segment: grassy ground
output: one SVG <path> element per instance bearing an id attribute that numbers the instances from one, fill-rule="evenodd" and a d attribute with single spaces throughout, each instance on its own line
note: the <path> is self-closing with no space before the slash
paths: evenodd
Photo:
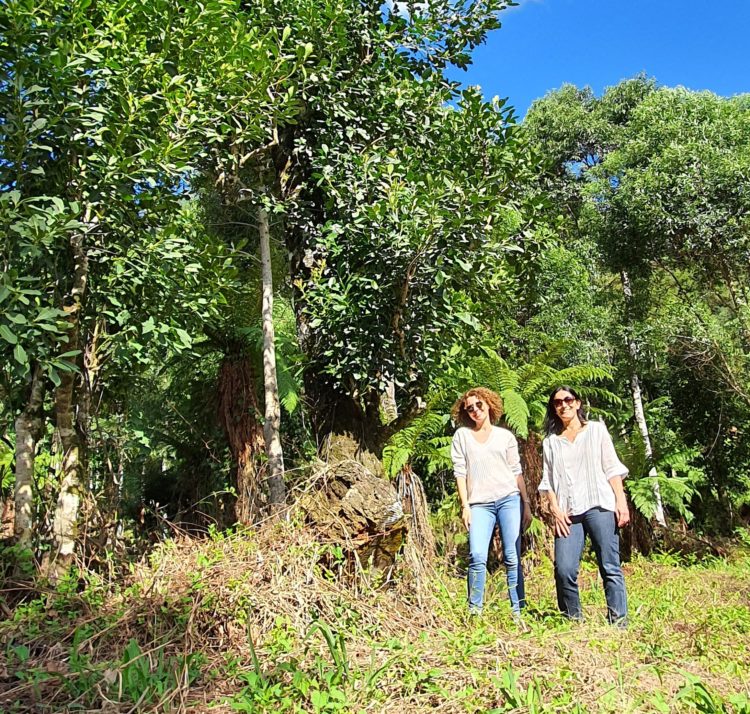
<path id="1" fill-rule="evenodd" d="M 530 604 L 521 629 L 511 621 L 500 570 L 489 581 L 487 606 L 482 618 L 468 618 L 463 600 L 464 582 L 458 573 L 440 569 L 417 580 L 405 570 L 389 583 L 373 582 L 364 574 L 346 578 L 344 558 L 337 547 L 317 543 L 298 526 L 278 524 L 261 533 L 219 535 L 200 541 L 168 541 L 121 579 L 109 583 L 89 575 L 32 598 L 6 591 L 3 596 L 14 609 L 0 628 L 0 710 L 7 712 L 338 712 L 750 712 L 750 548 L 737 544 L 726 558 L 692 561 L 665 555 L 625 565 L 631 612 L 631 625 L 625 632 L 605 624 L 603 595 L 594 564 L 585 562 L 581 577 L 586 622 L 570 623 L 556 615 L 551 567 L 545 557 L 528 567 L 527 588 Z"/>

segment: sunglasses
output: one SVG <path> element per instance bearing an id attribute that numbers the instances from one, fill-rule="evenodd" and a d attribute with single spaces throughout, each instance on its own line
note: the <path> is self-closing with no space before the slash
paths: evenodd
<path id="1" fill-rule="evenodd" d="M 553 405 L 556 409 L 561 408 L 564 404 L 569 406 L 573 404 L 577 399 L 571 396 L 569 396 L 561 399 L 553 399 L 552 401 Z"/>
<path id="2" fill-rule="evenodd" d="M 476 411 L 484 410 L 484 405 L 482 401 L 477 401 L 472 404 L 465 407 L 466 412 L 470 414 Z"/>

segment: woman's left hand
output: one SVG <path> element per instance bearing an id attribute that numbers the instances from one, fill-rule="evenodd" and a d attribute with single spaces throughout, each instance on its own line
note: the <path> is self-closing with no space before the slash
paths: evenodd
<path id="1" fill-rule="evenodd" d="M 616 499 L 616 506 L 615 510 L 618 528 L 619 527 L 627 526 L 630 521 L 630 515 L 625 497 Z"/>
<path id="2" fill-rule="evenodd" d="M 524 503 L 522 519 L 522 532 L 526 531 L 530 525 L 532 521 L 532 515 L 529 502 L 525 501 Z"/>

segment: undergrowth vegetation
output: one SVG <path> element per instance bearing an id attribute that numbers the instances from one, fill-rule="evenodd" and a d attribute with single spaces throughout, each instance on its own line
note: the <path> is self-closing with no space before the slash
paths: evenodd
<path id="1" fill-rule="evenodd" d="M 504 593 L 502 569 L 489 580 L 487 606 L 481 619 L 467 617 L 463 574 L 456 564 L 444 562 L 417 580 L 406 567 L 386 577 L 369 574 L 347 562 L 339 548 L 319 543 L 296 523 L 277 523 L 259 531 L 216 532 L 202 541 L 185 537 L 164 542 L 121 580 L 106 581 L 91 574 L 66 580 L 47 592 L 7 592 L 16 605 L 0 628 L 0 702 L 7 713 L 77 711 L 144 712 L 692 712 L 738 714 L 750 712 L 750 553 L 746 533 L 721 559 L 663 554 L 625 564 L 632 617 L 628 630 L 613 629 L 604 622 L 605 605 L 594 561 L 584 561 L 581 576 L 585 623 L 569 623 L 556 612 L 551 564 L 546 556 L 526 559 L 529 605 L 521 627 L 513 623 Z"/>

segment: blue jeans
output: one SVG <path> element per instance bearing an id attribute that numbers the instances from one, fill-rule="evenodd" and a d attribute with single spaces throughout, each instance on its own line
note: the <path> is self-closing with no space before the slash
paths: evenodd
<path id="1" fill-rule="evenodd" d="M 593 508 L 580 515 L 571 517 L 570 534 L 566 537 L 555 537 L 555 576 L 558 605 L 562 613 L 571 618 L 580 619 L 582 615 L 578 585 L 578 573 L 586 535 L 591 539 L 603 582 L 608 609 L 608 618 L 610 622 L 625 625 L 627 618 L 627 602 L 625 584 L 620 562 L 618 532 L 615 513 L 601 508 Z"/>
<path id="2" fill-rule="evenodd" d="M 503 548 L 503 557 L 506 570 L 508 590 L 512 610 L 517 613 L 525 604 L 525 595 L 523 575 L 520 559 L 522 506 L 520 494 L 516 493 L 494 502 L 471 505 L 471 521 L 469 531 L 470 556 L 467 580 L 469 607 L 470 611 L 480 611 L 483 603 L 486 575 L 486 566 L 489 548 L 496 522 L 500 528 Z"/>

